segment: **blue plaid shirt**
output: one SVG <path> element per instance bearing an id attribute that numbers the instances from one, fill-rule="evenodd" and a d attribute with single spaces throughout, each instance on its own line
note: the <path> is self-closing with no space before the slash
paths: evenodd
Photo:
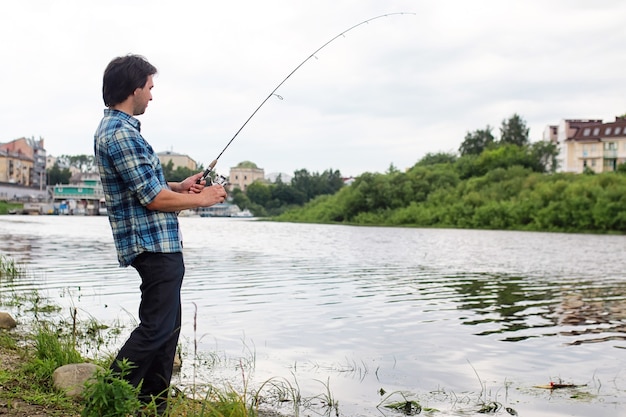
<path id="1" fill-rule="evenodd" d="M 168 188 L 158 156 L 140 133 L 140 120 L 120 111 L 105 108 L 103 117 L 94 136 L 94 151 L 102 182 L 108 215 L 112 230 L 120 266 L 129 266 L 138 254 L 145 252 L 158 252 L 167 253 L 182 252 L 178 221 L 176 213 L 149 210 L 145 206 L 152 202 L 161 190 Z"/>

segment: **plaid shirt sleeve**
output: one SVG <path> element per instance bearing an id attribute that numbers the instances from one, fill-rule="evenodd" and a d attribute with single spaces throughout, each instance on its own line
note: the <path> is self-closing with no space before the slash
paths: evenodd
<path id="1" fill-rule="evenodd" d="M 133 117 L 122 112 L 107 109 L 94 137 L 94 151 L 102 182 L 107 210 L 121 267 L 130 265 L 136 256 L 143 252 L 157 252 L 170 253 L 182 251 L 178 221 L 175 213 L 150 210 L 145 207 L 164 189 L 168 187 L 157 155 L 141 135 L 139 121 Z"/>

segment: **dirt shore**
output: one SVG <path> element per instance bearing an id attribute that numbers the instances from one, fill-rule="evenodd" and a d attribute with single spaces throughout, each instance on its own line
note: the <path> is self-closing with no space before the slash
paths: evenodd
<path id="1" fill-rule="evenodd" d="M 79 417 L 79 414 L 67 414 L 67 410 L 62 410 L 29 403 L 16 398 L 12 392 L 18 382 L 9 380 L 5 381 L 0 380 L 0 416 L 23 417 L 58 417 L 62 416 L 73 417 Z M 17 370 L 20 365 L 24 362 L 23 352 L 0 346 L 0 363 L 3 371 L 9 373 Z"/>
<path id="2" fill-rule="evenodd" d="M 17 417 L 80 417 L 80 413 L 68 414 L 68 410 L 28 403 L 22 399 L 15 398 L 14 389 L 17 385 L 17 381 L 8 380 L 4 381 L 0 377 L 0 417 L 6 416 Z M 17 370 L 26 359 L 24 351 L 20 349 L 16 350 L 0 346 L 0 369 L 8 374 Z M 286 417 L 279 413 L 264 411 L 259 413 L 259 417 Z"/>

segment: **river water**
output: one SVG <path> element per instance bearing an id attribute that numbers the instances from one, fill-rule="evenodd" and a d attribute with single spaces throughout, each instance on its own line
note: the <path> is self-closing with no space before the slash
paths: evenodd
<path id="1" fill-rule="evenodd" d="M 185 244 L 186 275 L 183 290 L 182 369 L 173 382 L 182 385 L 225 382 L 266 388 L 268 398 L 278 398 L 291 388 L 303 396 L 303 415 L 378 416 L 403 415 L 384 405 L 411 400 L 440 411 L 421 413 L 440 416 L 480 415 L 489 407 L 492 415 L 549 416 L 626 416 L 626 236 L 613 236 L 494 231 L 360 227 L 263 222 L 250 219 L 180 217 Z M 2 283 L 2 292 L 24 294 L 34 290 L 63 307 L 58 314 L 68 316 L 74 307 L 80 320 L 94 319 L 110 326 L 127 325 L 105 349 L 114 352 L 131 330 L 137 313 L 139 280 L 133 268 L 118 268 L 108 220 L 104 217 L 41 216 L 0 216 L 0 253 L 13 258 L 29 270 L 24 277 Z M 537 387 L 552 382 L 578 386 L 551 390 Z M 324 407 L 329 399 L 337 408 Z M 288 401 L 282 411 L 290 413 Z"/>

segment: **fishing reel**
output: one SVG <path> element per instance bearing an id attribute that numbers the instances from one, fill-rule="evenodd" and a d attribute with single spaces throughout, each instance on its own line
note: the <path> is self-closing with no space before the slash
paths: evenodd
<path id="1" fill-rule="evenodd" d="M 214 160 L 204 172 L 201 178 L 199 178 L 195 183 L 200 184 L 204 180 L 207 186 L 214 185 L 220 185 L 225 187 L 228 183 L 228 179 L 225 176 L 217 174 L 213 169 L 217 161 L 218 160 Z M 211 176 L 211 172 L 215 173 Z"/>
<path id="2" fill-rule="evenodd" d="M 216 185 L 226 186 L 228 182 L 228 180 L 225 176 L 217 174 L 216 174 L 214 178 L 208 177 L 207 178 L 207 185 L 213 185 L 218 184 Z"/>

